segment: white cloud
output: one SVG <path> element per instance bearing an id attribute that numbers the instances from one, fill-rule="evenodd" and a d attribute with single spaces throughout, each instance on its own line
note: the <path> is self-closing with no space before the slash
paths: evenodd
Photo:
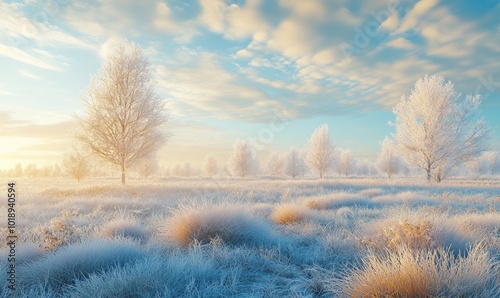
<path id="1" fill-rule="evenodd" d="M 312 58 L 312 62 L 313 62 L 317 64 L 328 64 L 332 63 L 338 59 L 339 59 L 338 54 L 336 49 L 324 49 L 316 53 Z"/>
<path id="2" fill-rule="evenodd" d="M 279 2 L 281 6 L 285 7 L 291 10 L 296 16 L 301 17 L 308 18 L 323 19 L 326 15 L 326 8 L 322 0 L 306 0 L 308 1 L 300 0 L 280 0 Z"/>
<path id="3" fill-rule="evenodd" d="M 227 5 L 226 1 L 220 0 L 200 0 L 200 4 L 202 10 L 199 16 L 199 22 L 208 27 L 209 30 L 219 33 L 223 33 L 226 38 L 233 39 L 240 39 L 267 31 L 269 26 L 261 14 L 260 10 L 261 0 L 247 0 L 243 6 L 235 4 Z"/>
<path id="4" fill-rule="evenodd" d="M 203 24 L 207 25 L 209 29 L 215 32 L 221 33 L 224 31 L 225 25 L 224 14 L 227 9 L 227 5 L 225 0 L 199 0 L 202 11 L 200 16 L 200 20 Z"/>
<path id="5" fill-rule="evenodd" d="M 36 80 L 40 80 L 42 79 L 38 76 L 30 72 L 23 69 L 19 69 L 18 72 L 22 75 L 28 78 Z"/>
<path id="6" fill-rule="evenodd" d="M 414 46 L 415 45 L 408 40 L 402 37 L 399 37 L 387 43 L 390 46 L 395 48 L 404 49 L 412 49 Z"/>
<path id="7" fill-rule="evenodd" d="M 387 30 L 390 31 L 395 30 L 399 23 L 399 17 L 397 13 L 398 12 L 393 12 L 389 17 L 382 22 L 379 28 L 383 30 Z"/>
<path id="8" fill-rule="evenodd" d="M 263 102 L 276 109 L 283 108 L 279 102 L 269 99 L 265 93 L 245 82 L 243 78 L 229 72 L 222 67 L 215 55 L 202 52 L 188 53 L 183 57 L 177 57 L 176 61 L 171 61 L 165 65 L 159 66 L 158 71 L 160 75 L 159 84 L 169 96 L 169 107 L 176 116 L 190 115 L 210 115 L 214 117 L 252 121 L 258 121 L 269 116 L 272 110 L 259 108 L 258 103 L 262 106 Z"/>
<path id="9" fill-rule="evenodd" d="M 318 37 L 316 33 L 305 25 L 306 24 L 297 19 L 289 18 L 282 21 L 276 30 L 272 33 L 271 37 L 267 42 L 268 47 L 273 50 L 283 53 L 287 57 L 295 59 L 305 56 L 309 56 L 313 51 L 317 45 Z"/>
<path id="10" fill-rule="evenodd" d="M 400 27 L 395 31 L 398 33 L 402 33 L 408 30 L 413 28 L 418 22 L 421 17 L 432 8 L 438 4 L 439 0 L 421 0 L 416 3 L 414 7 L 407 13 L 401 22 Z"/>
<path id="11" fill-rule="evenodd" d="M 8 58 L 28 64 L 37 67 L 52 70 L 58 71 L 62 71 L 62 68 L 53 64 L 48 63 L 41 59 L 33 56 L 22 50 L 11 46 L 3 45 L 5 44 L 0 44 L 0 55 Z"/>

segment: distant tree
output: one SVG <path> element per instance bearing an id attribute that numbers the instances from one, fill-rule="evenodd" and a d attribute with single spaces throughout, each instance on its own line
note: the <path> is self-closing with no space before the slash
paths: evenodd
<path id="1" fill-rule="evenodd" d="M 193 176 L 195 172 L 190 162 L 185 162 L 181 168 L 182 176 L 187 177 Z"/>
<path id="2" fill-rule="evenodd" d="M 171 168 L 169 167 L 166 167 L 162 168 L 161 172 L 164 177 L 170 177 L 171 175 Z"/>
<path id="3" fill-rule="evenodd" d="M 246 141 L 239 140 L 234 144 L 232 153 L 229 158 L 228 167 L 229 172 L 234 176 L 243 177 L 247 176 L 256 172 L 258 166 L 257 161 L 255 155 L 250 146 Z"/>
<path id="4" fill-rule="evenodd" d="M 500 173 L 500 152 L 489 151 L 488 152 L 484 152 L 481 158 L 489 171 L 489 174 L 492 175 Z"/>
<path id="5" fill-rule="evenodd" d="M 57 178 L 61 177 L 62 175 L 62 170 L 59 164 L 57 163 L 55 163 L 53 167 L 52 176 L 52 177 Z"/>
<path id="6" fill-rule="evenodd" d="M 203 172 L 206 176 L 211 177 L 215 176 L 217 174 L 218 170 L 217 160 L 215 158 L 212 154 L 208 154 L 205 158 L 203 168 Z"/>
<path id="7" fill-rule="evenodd" d="M 23 172 L 22 165 L 19 163 L 17 163 L 14 169 L 14 177 L 15 177 L 19 178 L 23 176 Z"/>
<path id="8" fill-rule="evenodd" d="M 339 175 L 339 176 L 343 175 L 347 177 L 354 169 L 354 159 L 350 150 L 348 149 L 339 148 L 337 151 L 338 156 L 337 157 L 337 161 L 335 165 L 334 163 L 334 168 L 335 166 Z"/>
<path id="9" fill-rule="evenodd" d="M 285 174 L 293 178 L 294 179 L 298 176 L 303 176 L 305 172 L 306 166 L 305 162 L 303 157 L 299 151 L 293 147 L 287 152 L 287 153 L 284 160 L 284 170 Z"/>
<path id="10" fill-rule="evenodd" d="M 377 167 L 379 171 L 387 175 L 390 180 L 394 174 L 398 174 L 401 168 L 401 162 L 399 158 L 396 153 L 396 145 L 393 140 L 392 140 L 387 137 L 381 142 L 381 150 L 378 156 L 376 163 Z"/>
<path id="11" fill-rule="evenodd" d="M 144 178 L 147 178 L 154 174 L 158 172 L 159 169 L 156 154 L 152 154 L 150 155 L 142 158 L 135 167 L 138 174 Z"/>
<path id="12" fill-rule="evenodd" d="M 271 153 L 268 158 L 267 164 L 267 168 L 269 172 L 270 175 L 276 176 L 280 176 L 283 174 L 285 163 L 284 156 L 281 154 L 277 152 L 271 152 Z"/>
<path id="13" fill-rule="evenodd" d="M 63 165 L 65 169 L 67 174 L 71 177 L 75 179 L 79 182 L 90 175 L 91 169 L 87 160 L 83 155 L 76 151 L 74 151 L 68 154 L 67 154 L 63 162 Z"/>
<path id="14" fill-rule="evenodd" d="M 152 67 L 141 50 L 137 45 L 123 43 L 117 47 L 113 55 L 109 57 L 105 64 L 97 76 L 93 78 L 83 98 L 86 116 L 78 118 L 80 128 L 76 138 L 87 146 L 93 154 L 105 160 L 121 170 L 121 183 L 125 184 L 127 170 L 139 163 L 143 157 L 153 154 L 165 143 L 167 135 L 158 129 L 167 120 L 164 111 L 164 103 L 156 92 L 155 80 Z"/>
<path id="15" fill-rule="evenodd" d="M 25 168 L 24 172 L 26 177 L 29 178 L 37 178 L 38 176 L 38 169 L 36 165 L 37 164 L 28 164 Z"/>
<path id="16" fill-rule="evenodd" d="M 427 174 L 427 180 L 430 181 L 433 176 L 438 182 L 442 180 L 443 175 L 459 164 L 470 160 L 485 150 L 487 145 L 488 131 L 483 121 L 476 120 L 478 109 L 481 101 L 479 95 L 469 95 L 463 98 L 455 91 L 452 82 L 444 83 L 444 77 L 434 75 L 425 77 L 417 81 L 408 99 L 404 96 L 394 109 L 396 116 L 395 126 L 397 131 L 394 137 L 397 142 L 402 157 L 408 164 L 424 169 Z"/>
<path id="17" fill-rule="evenodd" d="M 331 140 L 329 133 L 328 125 L 324 124 L 315 130 L 308 142 L 308 149 L 306 158 L 306 162 L 310 169 L 318 174 L 322 178 L 327 173 L 331 170 L 334 164 L 334 159 L 335 149 Z"/>
<path id="18" fill-rule="evenodd" d="M 172 171 L 172 175 L 178 177 L 183 176 L 182 169 L 182 165 L 179 163 L 178 163 L 173 167 Z"/>

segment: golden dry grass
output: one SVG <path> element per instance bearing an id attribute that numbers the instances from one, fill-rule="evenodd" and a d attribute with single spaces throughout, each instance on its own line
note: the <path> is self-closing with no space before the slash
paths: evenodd
<path id="1" fill-rule="evenodd" d="M 498 268 L 486 249 L 481 244 L 468 251 L 467 255 L 455 257 L 453 253 L 442 248 L 427 250 L 415 250 L 405 246 L 401 246 L 396 250 L 387 250 L 382 254 L 372 253 L 367 256 L 357 268 L 351 269 L 337 285 L 344 297 L 417 297 L 491 297 L 496 295 L 498 288 Z"/>
<path id="2" fill-rule="evenodd" d="M 307 207 L 300 205 L 292 203 L 287 203 L 285 204 L 278 204 L 271 215 L 271 217 L 274 222 L 278 224 L 287 224 L 296 222 L 301 221 L 307 219 L 309 213 Z"/>
<path id="3" fill-rule="evenodd" d="M 436 244 L 433 224 L 428 220 L 421 219 L 419 220 L 404 218 L 406 219 L 396 222 L 386 222 L 382 223 L 383 227 L 381 227 L 382 231 L 375 234 L 364 237 L 360 242 L 360 246 L 366 246 L 377 251 L 385 250 L 387 248 L 396 250 L 401 246 L 406 246 L 412 249 L 423 249 L 434 248 Z"/>
<path id="4" fill-rule="evenodd" d="M 185 213 L 179 213 L 174 215 L 171 219 L 168 224 L 169 228 L 164 231 L 163 235 L 171 241 L 176 243 L 182 247 L 188 247 L 192 241 L 195 233 L 201 229 L 201 221 L 199 220 L 194 212 L 189 212 Z"/>

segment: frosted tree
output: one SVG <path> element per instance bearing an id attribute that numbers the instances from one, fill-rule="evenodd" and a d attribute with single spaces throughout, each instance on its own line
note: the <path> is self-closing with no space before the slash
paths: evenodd
<path id="1" fill-rule="evenodd" d="M 63 162 L 64 169 L 69 176 L 77 180 L 78 182 L 90 175 L 91 169 L 89 166 L 88 162 L 84 156 L 78 152 L 74 151 L 66 155 Z"/>
<path id="2" fill-rule="evenodd" d="M 38 175 L 39 169 L 38 169 L 36 164 L 29 164 L 25 167 L 24 171 L 24 175 L 29 178 L 34 178 L 38 177 Z"/>
<path id="3" fill-rule="evenodd" d="M 428 182 L 433 176 L 438 182 L 442 180 L 444 174 L 449 172 L 452 168 L 477 156 L 487 148 L 488 130 L 483 121 L 476 119 L 480 102 L 480 95 L 467 95 L 464 99 L 455 91 L 452 82 L 444 82 L 444 77 L 434 75 L 425 77 L 417 81 L 408 98 L 404 96 L 394 109 L 396 117 L 395 125 L 396 131 L 394 137 L 397 142 L 401 156 L 409 164 L 426 170 Z"/>
<path id="4" fill-rule="evenodd" d="M 155 174 L 159 171 L 158 160 L 156 156 L 156 154 L 152 154 L 144 157 L 140 160 L 139 160 L 135 168 L 138 174 L 144 178 L 147 178 Z"/>
<path id="5" fill-rule="evenodd" d="M 285 163 L 283 155 L 277 152 L 273 152 L 269 155 L 267 163 L 267 168 L 269 172 L 269 174 L 275 176 L 279 176 L 283 174 L 284 168 Z"/>
<path id="6" fill-rule="evenodd" d="M 392 140 L 387 137 L 381 142 L 381 150 L 376 161 L 376 165 L 379 171 L 387 175 L 390 180 L 394 174 L 398 174 L 401 168 L 401 162 L 399 158 L 396 153 L 396 145 L 393 140 Z"/>
<path id="7" fill-rule="evenodd" d="M 234 144 L 232 153 L 229 158 L 228 167 L 229 172 L 234 176 L 243 177 L 247 176 L 255 172 L 257 168 L 257 161 L 255 155 L 250 146 L 246 141 L 239 140 Z"/>
<path id="8" fill-rule="evenodd" d="M 308 142 L 308 149 L 306 157 L 306 162 L 310 169 L 318 174 L 322 178 L 327 173 L 331 170 L 334 164 L 334 159 L 335 149 L 329 134 L 328 124 L 324 124 L 315 130 Z"/>
<path id="9" fill-rule="evenodd" d="M 284 173 L 294 179 L 298 176 L 303 176 L 305 173 L 306 165 L 303 157 L 299 151 L 293 147 L 287 152 L 287 153 L 284 159 Z"/>
<path id="10" fill-rule="evenodd" d="M 353 172 L 355 164 L 354 159 L 350 150 L 348 149 L 339 148 L 337 151 L 338 157 L 337 155 L 336 161 L 337 161 L 334 167 L 336 167 L 339 176 L 343 175 L 347 177 L 349 174 Z"/>
<path id="11" fill-rule="evenodd" d="M 19 178 L 23 176 L 23 172 L 22 165 L 19 163 L 17 163 L 14 169 L 14 177 L 15 177 Z"/>
<path id="12" fill-rule="evenodd" d="M 488 169 L 490 175 L 494 175 L 495 174 L 500 173 L 500 152 L 489 151 L 488 152 L 484 152 L 481 158 L 485 164 L 487 169 Z"/>
<path id="13" fill-rule="evenodd" d="M 183 176 L 182 167 L 183 166 L 179 163 L 178 163 L 173 167 L 172 171 L 172 175 L 178 177 L 179 177 Z"/>
<path id="14" fill-rule="evenodd" d="M 62 173 L 62 170 L 59 164 L 57 163 L 55 163 L 53 167 L 52 177 L 58 178 L 61 177 Z"/>
<path id="15" fill-rule="evenodd" d="M 204 160 L 203 171 L 204 174 L 209 177 L 212 177 L 216 175 L 218 171 L 218 166 L 217 161 L 213 155 L 211 154 L 207 154 Z"/>
<path id="16" fill-rule="evenodd" d="M 86 115 L 78 118 L 79 128 L 76 138 L 89 148 L 92 153 L 117 167 L 121 172 L 121 183 L 126 183 L 126 171 L 139 163 L 142 158 L 155 153 L 166 142 L 167 134 L 161 131 L 160 126 L 167 120 L 164 111 L 164 104 L 156 91 L 155 81 L 152 68 L 139 47 L 134 44 L 122 43 L 108 59 L 98 74 L 93 78 L 83 98 Z"/>

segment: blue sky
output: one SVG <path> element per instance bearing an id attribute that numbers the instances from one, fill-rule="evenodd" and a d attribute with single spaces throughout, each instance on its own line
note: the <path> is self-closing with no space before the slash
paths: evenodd
<path id="1" fill-rule="evenodd" d="M 415 81 L 427 74 L 440 74 L 455 83 L 455 88 L 463 94 L 482 93 L 482 116 L 496 130 L 492 140 L 492 149 L 500 150 L 500 4 L 498 0 L 469 1 L 433 0 L 407 1 L 245 0 L 160 1 L 95 0 L 1 1 L 0 6 L 0 168 L 13 167 L 17 162 L 43 165 L 60 162 L 72 143 L 73 115 L 83 113 L 80 96 L 115 44 L 124 38 L 138 43 L 154 65 L 158 78 L 158 89 L 171 116 L 166 126 L 174 135 L 160 153 L 161 165 L 187 161 L 200 164 L 206 153 L 212 152 L 223 164 L 236 139 L 253 140 L 263 163 L 271 150 L 285 151 L 291 146 L 302 148 L 315 128 L 324 123 L 329 124 L 334 143 L 338 146 L 351 149 L 357 158 L 375 159 L 381 139 L 394 131 L 386 122 L 394 120 L 392 109 L 404 94 L 409 94 Z"/>

